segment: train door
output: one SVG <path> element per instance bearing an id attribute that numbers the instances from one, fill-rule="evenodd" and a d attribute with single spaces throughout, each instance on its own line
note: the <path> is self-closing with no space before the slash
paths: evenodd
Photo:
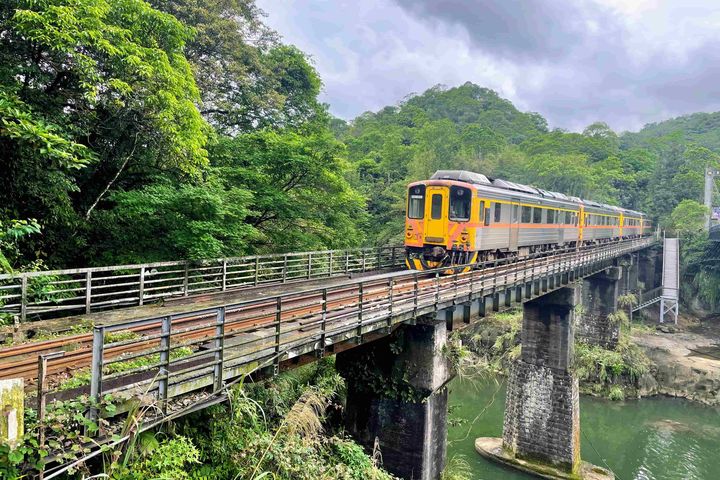
<path id="1" fill-rule="evenodd" d="M 582 245 L 583 241 L 584 232 L 585 214 L 583 205 L 581 205 L 579 211 L 579 215 L 577 219 L 578 237 L 578 245 Z"/>
<path id="2" fill-rule="evenodd" d="M 513 200 L 511 205 L 507 205 L 510 207 L 509 235 L 509 250 L 513 252 L 517 251 L 518 249 L 519 224 L 520 218 L 520 207 L 517 200 Z"/>
<path id="3" fill-rule="evenodd" d="M 448 216 L 447 216 L 449 196 L 447 187 L 439 187 L 427 186 L 426 202 L 425 243 L 445 244 L 447 236 L 447 226 Z"/>

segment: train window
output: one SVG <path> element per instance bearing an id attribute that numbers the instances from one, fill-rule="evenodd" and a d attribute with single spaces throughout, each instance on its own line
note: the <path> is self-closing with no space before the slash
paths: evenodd
<path id="1" fill-rule="evenodd" d="M 513 205 L 512 212 L 512 223 L 517 223 L 519 219 L 519 206 L 517 205 Z"/>
<path id="2" fill-rule="evenodd" d="M 442 194 L 433 194 L 431 200 L 431 219 L 442 219 Z"/>
<path id="3" fill-rule="evenodd" d="M 556 211 L 551 209 L 552 210 L 548 210 L 547 218 L 547 222 L 548 224 L 552 224 L 556 223 L 555 220 L 555 215 Z"/>
<path id="4" fill-rule="evenodd" d="M 498 203 L 495 203 L 494 218 L 494 223 L 500 223 L 501 219 L 502 211 L 502 204 Z"/>
<path id="5" fill-rule="evenodd" d="M 471 190 L 461 187 L 451 186 L 450 191 L 450 210 L 449 219 L 455 221 L 467 221 L 470 219 L 471 199 L 472 197 Z"/>
<path id="6" fill-rule="evenodd" d="M 534 207 L 533 210 L 533 223 L 542 223 L 542 209 L 538 207 Z"/>
<path id="7" fill-rule="evenodd" d="M 530 223 L 531 221 L 532 212 L 532 208 L 527 206 L 523 206 L 522 209 L 521 218 L 521 222 L 524 223 Z"/>
<path id="8" fill-rule="evenodd" d="M 410 188 L 408 195 L 408 217 L 412 219 L 420 219 L 424 217 L 425 201 L 425 185 L 419 185 Z"/>
<path id="9" fill-rule="evenodd" d="M 492 203 L 488 202 L 484 212 L 484 223 L 485 227 L 490 225 L 490 210 Z"/>
<path id="10" fill-rule="evenodd" d="M 480 223 L 482 223 L 484 220 L 484 216 L 485 202 L 483 201 L 479 201 L 479 214 L 478 218 Z"/>

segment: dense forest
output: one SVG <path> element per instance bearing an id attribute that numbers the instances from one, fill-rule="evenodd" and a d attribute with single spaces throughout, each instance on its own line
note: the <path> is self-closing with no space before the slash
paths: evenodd
<path id="1" fill-rule="evenodd" d="M 400 242 L 405 183 L 428 176 L 437 169 L 462 168 L 648 212 L 662 225 L 687 237 L 688 273 L 698 285 L 711 285 L 717 275 L 700 261 L 705 247 L 701 237 L 703 168 L 720 164 L 720 114 L 696 114 L 646 126 L 641 132 L 618 134 L 600 121 L 577 133 L 550 128 L 541 114 L 521 112 L 494 91 L 469 83 L 453 88 L 437 86 L 376 112 L 368 112 L 348 122 L 332 117 L 318 98 L 323 83 L 308 56 L 263 24 L 263 14 L 251 0 L 200 1 L 196 0 L 11 0 L 0 5 L 0 140 L 3 166 L 0 175 L 0 266 L 5 271 L 219 256 Z M 718 303 L 708 292 L 705 300 Z"/>

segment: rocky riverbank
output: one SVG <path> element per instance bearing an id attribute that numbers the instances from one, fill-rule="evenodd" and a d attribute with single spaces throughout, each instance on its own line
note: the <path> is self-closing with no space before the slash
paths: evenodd
<path id="1" fill-rule="evenodd" d="M 633 341 L 642 348 L 652 362 L 650 371 L 639 378 L 637 384 L 638 396 L 646 396 L 660 394 L 684 398 L 709 405 L 720 405 L 720 329 L 717 319 L 711 318 L 701 321 L 686 317 L 681 319 L 678 327 L 660 327 L 654 332 L 632 335 Z"/>

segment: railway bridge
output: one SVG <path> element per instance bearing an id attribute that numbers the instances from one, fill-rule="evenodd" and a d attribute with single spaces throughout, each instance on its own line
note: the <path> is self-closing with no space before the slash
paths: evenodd
<path id="1" fill-rule="evenodd" d="M 472 271 L 452 274 L 399 270 L 403 260 L 400 247 L 228 259 L 196 265 L 181 262 L 49 272 L 45 284 L 71 293 L 48 301 L 33 294 L 34 274 L 14 279 L 1 278 L 0 295 L 5 311 L 16 315 L 18 323 L 9 335 L 32 335 L 32 325 L 75 325 L 92 321 L 92 331 L 0 349 L 0 382 L 25 382 L 37 387 L 35 402 L 41 423 L 47 402 L 87 394 L 95 401 L 111 394 L 118 400 L 150 396 L 160 405 L 155 417 L 146 419 L 145 429 L 224 400 L 228 387 L 249 376 L 256 380 L 328 355 L 336 355 L 336 365 L 348 384 L 346 423 L 348 431 L 369 448 L 379 439 L 385 468 L 402 478 L 437 479 L 444 466 L 447 429 L 447 384 L 453 376 L 451 332 L 481 320 L 489 313 L 521 304 L 523 309 L 522 352 L 508 381 L 503 439 L 479 445 L 489 451 L 499 448 L 515 459 L 531 459 L 574 475 L 580 471 L 578 382 L 572 371 L 574 338 L 610 347 L 616 343 L 620 326 L 609 318 L 616 309 L 618 295 L 643 288 L 651 291 L 659 285 L 659 261 L 654 238 L 639 238 L 533 256 L 517 261 L 495 261 Z M 86 372 L 89 384 L 66 389 L 67 370 Z M 89 405 L 87 415 L 94 417 L 110 413 Z M 96 443 L 124 441 L 107 432 Z M 76 315 L 62 319 L 46 319 L 68 313 Z M 40 322 L 19 322 L 37 316 Z M 44 478 L 54 478 L 53 469 Z"/>

